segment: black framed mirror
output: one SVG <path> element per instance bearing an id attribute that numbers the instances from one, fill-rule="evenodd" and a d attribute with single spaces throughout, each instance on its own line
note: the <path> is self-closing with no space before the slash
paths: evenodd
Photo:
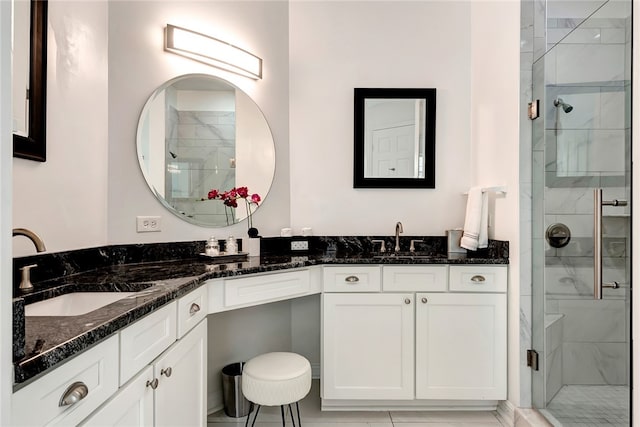
<path id="1" fill-rule="evenodd" d="M 29 71 L 29 88 L 26 95 L 27 105 L 26 135 L 14 133 L 13 138 L 13 147 L 14 157 L 22 158 L 42 162 L 46 162 L 46 132 L 47 48 L 48 4 L 47 0 L 30 0 Z"/>
<path id="2" fill-rule="evenodd" d="M 354 88 L 354 188 L 435 188 L 435 131 L 436 109 L 436 88 Z"/>

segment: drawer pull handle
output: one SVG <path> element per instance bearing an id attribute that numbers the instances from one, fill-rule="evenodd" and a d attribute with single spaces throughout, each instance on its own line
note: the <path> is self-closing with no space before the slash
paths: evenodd
<path id="1" fill-rule="evenodd" d="M 470 280 L 475 283 L 481 283 L 486 281 L 485 277 L 481 275 L 474 275 Z"/>
<path id="2" fill-rule="evenodd" d="M 155 390 L 158 386 L 158 380 L 159 379 L 155 378 L 152 380 L 148 380 L 146 383 L 146 387 L 150 387 Z"/>
<path id="3" fill-rule="evenodd" d="M 85 398 L 88 394 L 89 391 L 87 386 L 82 382 L 75 382 L 69 386 L 64 393 L 59 403 L 59 407 L 69 406 L 74 404 Z"/>
<path id="4" fill-rule="evenodd" d="M 189 312 L 191 316 L 195 315 L 196 313 L 200 311 L 201 308 L 200 307 L 197 303 L 193 303 L 190 308 Z"/>
<path id="5" fill-rule="evenodd" d="M 345 278 L 345 282 L 350 283 L 355 283 L 359 281 L 359 278 L 356 276 L 350 275 L 352 276 L 348 276 Z"/>
<path id="6" fill-rule="evenodd" d="M 405 298 L 404 302 L 405 304 L 409 304 L 411 303 L 411 299 L 409 298 Z"/>
<path id="7" fill-rule="evenodd" d="M 166 377 L 170 377 L 172 374 L 172 368 L 170 367 L 164 369 L 161 369 L 160 375 L 166 375 Z"/>
<path id="8" fill-rule="evenodd" d="M 428 301 L 429 300 L 425 297 L 422 297 L 421 300 L 422 303 L 427 303 Z"/>

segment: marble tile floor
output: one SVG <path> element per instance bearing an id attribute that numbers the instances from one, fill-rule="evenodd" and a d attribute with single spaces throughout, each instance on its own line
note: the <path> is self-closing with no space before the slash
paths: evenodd
<path id="1" fill-rule="evenodd" d="M 503 427 L 493 411 L 367 411 L 320 411 L 319 385 L 317 380 L 314 380 L 309 395 L 300 402 L 300 408 L 303 427 L 445 427 Z M 255 427 L 277 427 L 282 425 L 279 407 L 262 407 Z M 235 418 L 227 417 L 222 410 L 208 416 L 208 427 L 237 427 L 244 426 L 245 418 Z M 287 426 L 291 426 L 290 418 L 288 418 Z"/>
<path id="2" fill-rule="evenodd" d="M 543 411 L 552 424 L 557 427 L 629 427 L 629 407 L 630 403 L 629 388 L 625 386 L 587 385 L 565 385 L 557 394 L 547 406 L 546 411 Z"/>

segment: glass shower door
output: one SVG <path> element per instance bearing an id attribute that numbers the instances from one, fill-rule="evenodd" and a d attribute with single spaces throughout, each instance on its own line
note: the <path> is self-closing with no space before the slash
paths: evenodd
<path id="1" fill-rule="evenodd" d="M 533 270 L 533 346 L 538 351 L 539 369 L 533 373 L 533 402 L 554 425 L 575 426 L 630 425 L 630 321 L 630 255 L 631 61 L 631 2 L 611 0 L 603 4 L 585 20 L 551 18 L 547 15 L 545 20 L 548 49 L 533 65 L 534 99 L 540 99 L 541 116 L 533 122 L 533 192 L 532 196 Z M 600 298 L 600 287 L 593 284 L 601 279 L 605 284 Z"/>

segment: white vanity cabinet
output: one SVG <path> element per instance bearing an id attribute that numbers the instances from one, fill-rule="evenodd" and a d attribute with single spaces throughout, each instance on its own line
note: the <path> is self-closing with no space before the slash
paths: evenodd
<path id="1" fill-rule="evenodd" d="M 158 385 L 155 391 L 155 426 L 206 426 L 206 391 L 207 369 L 207 321 L 200 323 L 190 332 L 154 362 L 154 378 L 158 379 Z"/>
<path id="2" fill-rule="evenodd" d="M 112 398 L 90 417 L 85 420 L 83 426 L 174 426 L 179 425 L 206 426 L 207 330 L 207 286 L 202 286 L 147 316 L 120 332 L 121 380 L 127 381 Z"/>
<path id="3" fill-rule="evenodd" d="M 416 399 L 485 400 L 506 400 L 506 294 L 452 293 L 417 293 L 416 302 Z"/>
<path id="4" fill-rule="evenodd" d="M 324 398 L 331 399 L 412 399 L 414 394 L 413 377 L 414 367 L 414 320 L 413 295 L 408 293 L 324 293 L 323 298 L 323 345 L 322 374 Z"/>
<path id="5" fill-rule="evenodd" d="M 185 336 L 174 344 L 151 364 L 145 368 L 132 380 L 119 390 L 117 394 L 90 417 L 84 421 L 83 426 L 175 426 L 179 425 L 192 426 L 206 426 L 206 376 L 207 326 L 206 322 L 201 322 Z"/>
<path id="6" fill-rule="evenodd" d="M 148 383 L 153 376 L 153 366 L 148 366 L 133 379 L 119 390 L 111 399 L 83 422 L 81 426 L 120 426 L 135 427 L 152 426 L 154 418 L 154 393 Z"/>
<path id="7" fill-rule="evenodd" d="M 446 265 L 325 266 L 322 316 L 322 389 L 323 407 L 349 406 L 346 402 L 350 400 L 374 407 L 377 400 L 383 405 L 398 406 L 397 400 L 413 401 L 409 406 L 415 406 L 427 401 L 494 401 L 506 399 L 506 307 L 507 267 L 479 265 L 450 266 Z M 362 269 L 379 269 L 379 284 L 363 286 L 359 292 L 356 279 L 342 287 L 336 287 L 334 277 L 348 277 L 362 274 Z M 372 272 L 366 277 L 376 277 Z M 397 403 L 381 403 L 386 400 Z"/>

